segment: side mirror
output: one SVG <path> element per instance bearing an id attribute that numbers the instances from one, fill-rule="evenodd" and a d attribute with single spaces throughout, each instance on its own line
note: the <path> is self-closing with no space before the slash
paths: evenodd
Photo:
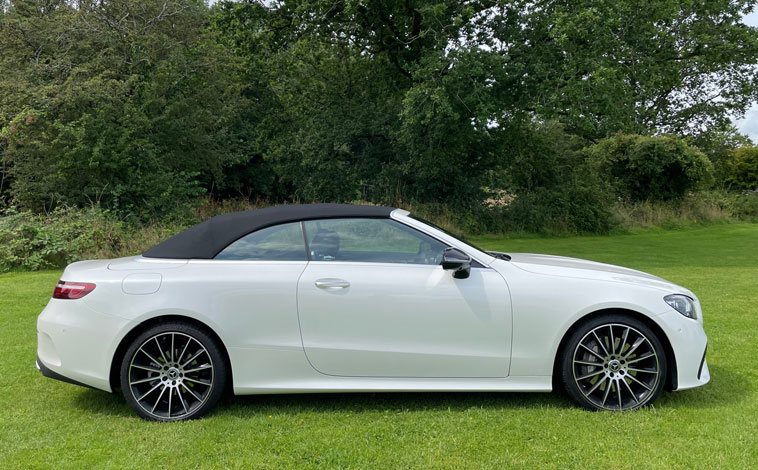
<path id="1" fill-rule="evenodd" d="M 453 277 L 457 279 L 465 279 L 470 276 L 471 264 L 471 257 L 457 248 L 447 247 L 443 253 L 442 266 L 444 270 L 453 270 Z"/>

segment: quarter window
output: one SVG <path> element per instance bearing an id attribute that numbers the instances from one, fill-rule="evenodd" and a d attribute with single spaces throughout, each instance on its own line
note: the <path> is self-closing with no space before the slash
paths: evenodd
<path id="1" fill-rule="evenodd" d="M 307 256 L 300 222 L 277 225 L 260 229 L 241 238 L 230 244 L 214 258 L 218 260 L 254 260 L 287 261 L 307 261 Z"/>
<path id="2" fill-rule="evenodd" d="M 443 253 L 447 245 L 425 234 L 391 219 L 346 218 L 306 221 L 304 225 L 312 261 L 338 261 L 392 263 L 437 265 L 441 263 Z"/>

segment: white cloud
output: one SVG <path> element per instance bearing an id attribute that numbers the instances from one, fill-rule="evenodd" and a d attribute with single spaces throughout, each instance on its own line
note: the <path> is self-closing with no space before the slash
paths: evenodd
<path id="1" fill-rule="evenodd" d="M 740 131 L 740 132 L 749 136 L 754 143 L 758 143 L 758 105 L 754 104 L 747 112 L 744 118 L 734 121 Z"/>

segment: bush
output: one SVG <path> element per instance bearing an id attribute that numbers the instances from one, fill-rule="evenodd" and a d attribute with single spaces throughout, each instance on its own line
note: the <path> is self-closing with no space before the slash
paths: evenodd
<path id="1" fill-rule="evenodd" d="M 754 222 L 758 221 L 758 191 L 755 191 L 735 196 L 731 206 L 732 215 L 737 218 Z"/>
<path id="2" fill-rule="evenodd" d="M 84 210 L 59 209 L 46 216 L 26 212 L 18 212 L 13 206 L 3 212 L 0 222 L 0 271 L 6 271 L 15 268 L 34 270 L 61 266 L 80 259 L 83 253 L 90 252 L 109 245 L 123 233 L 123 225 L 109 221 L 105 212 L 94 209 Z"/>
<path id="3" fill-rule="evenodd" d="M 442 204 L 403 202 L 397 205 L 458 235 L 490 233 L 568 235 L 580 233 L 605 233 L 617 228 L 626 230 L 658 226 L 675 227 L 704 222 L 736 220 L 758 221 L 758 192 L 741 194 L 718 191 L 693 193 L 675 201 L 610 202 L 591 179 L 577 177 L 587 172 L 576 171 L 577 178 L 565 186 L 553 189 L 538 188 L 515 195 L 501 193 L 498 201 L 471 206 L 465 210 Z M 270 204 L 265 201 L 230 200 L 218 201 L 206 199 L 197 203 L 194 215 L 182 214 L 159 222 L 130 224 L 99 208 L 60 208 L 45 215 L 9 208 L 0 212 L 0 272 L 18 269 L 29 270 L 61 268 L 69 263 L 83 259 L 112 258 L 137 254 L 189 226 L 218 214 L 260 208 Z"/>
<path id="4" fill-rule="evenodd" d="M 646 201 L 664 201 L 682 198 L 687 192 L 711 181 L 711 163 L 703 153 L 689 145 L 679 137 L 671 136 L 649 136 L 620 134 L 600 141 L 584 150 L 589 164 L 602 179 L 609 181 L 618 197 L 633 202 Z"/>
<path id="5" fill-rule="evenodd" d="M 178 219 L 160 224 L 130 225 L 117 218 L 111 213 L 95 207 L 81 209 L 62 207 L 43 215 L 10 207 L 0 212 L 0 273 L 14 269 L 31 270 L 58 268 L 82 259 L 107 258 L 137 254 L 189 225 L 194 224 L 198 220 Z"/>
<path id="6" fill-rule="evenodd" d="M 542 188 L 520 194 L 503 211 L 501 223 L 496 227 L 491 227 L 497 231 L 504 232 L 508 231 L 553 234 L 606 233 L 613 228 L 609 210 L 609 204 L 603 193 L 595 190 L 592 185 L 573 184 L 552 189 Z"/>
<path id="7" fill-rule="evenodd" d="M 732 173 L 728 181 L 733 188 L 747 190 L 758 189 L 758 147 L 742 147 L 733 151 Z"/>
<path id="8" fill-rule="evenodd" d="M 509 197 L 507 203 L 502 205 L 499 218 L 486 225 L 486 230 L 501 232 L 509 231 L 551 233 L 604 233 L 611 229 L 609 209 L 612 201 L 607 185 L 588 166 L 581 151 L 588 141 L 571 136 L 559 122 L 524 123 L 520 129 L 519 138 L 513 141 L 505 153 L 502 171 L 493 173 L 488 185 L 496 189 L 502 188 Z"/>

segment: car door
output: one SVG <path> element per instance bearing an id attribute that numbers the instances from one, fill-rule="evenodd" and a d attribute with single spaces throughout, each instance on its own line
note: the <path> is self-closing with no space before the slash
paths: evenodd
<path id="1" fill-rule="evenodd" d="M 457 279 L 440 265 L 442 254 L 447 245 L 425 234 L 392 219 L 353 219 L 310 220 L 304 223 L 310 260 L 298 283 L 298 312 L 304 349 L 311 365 L 321 373 L 340 376 L 403 377 L 504 377 L 508 375 L 511 338 L 511 312 L 509 291 L 506 282 L 498 272 L 482 265 L 472 268 L 469 278 Z"/>
<path id="2" fill-rule="evenodd" d="M 185 289 L 178 301 L 187 304 L 187 309 L 196 309 L 210 315 L 218 324 L 226 327 L 225 335 L 229 346 L 235 348 L 265 348 L 273 350 L 300 349 L 301 343 L 296 304 L 297 281 L 308 263 L 301 223 L 295 222 L 262 228 L 243 237 L 230 244 L 211 260 L 191 260 L 186 280 L 182 284 Z"/>

